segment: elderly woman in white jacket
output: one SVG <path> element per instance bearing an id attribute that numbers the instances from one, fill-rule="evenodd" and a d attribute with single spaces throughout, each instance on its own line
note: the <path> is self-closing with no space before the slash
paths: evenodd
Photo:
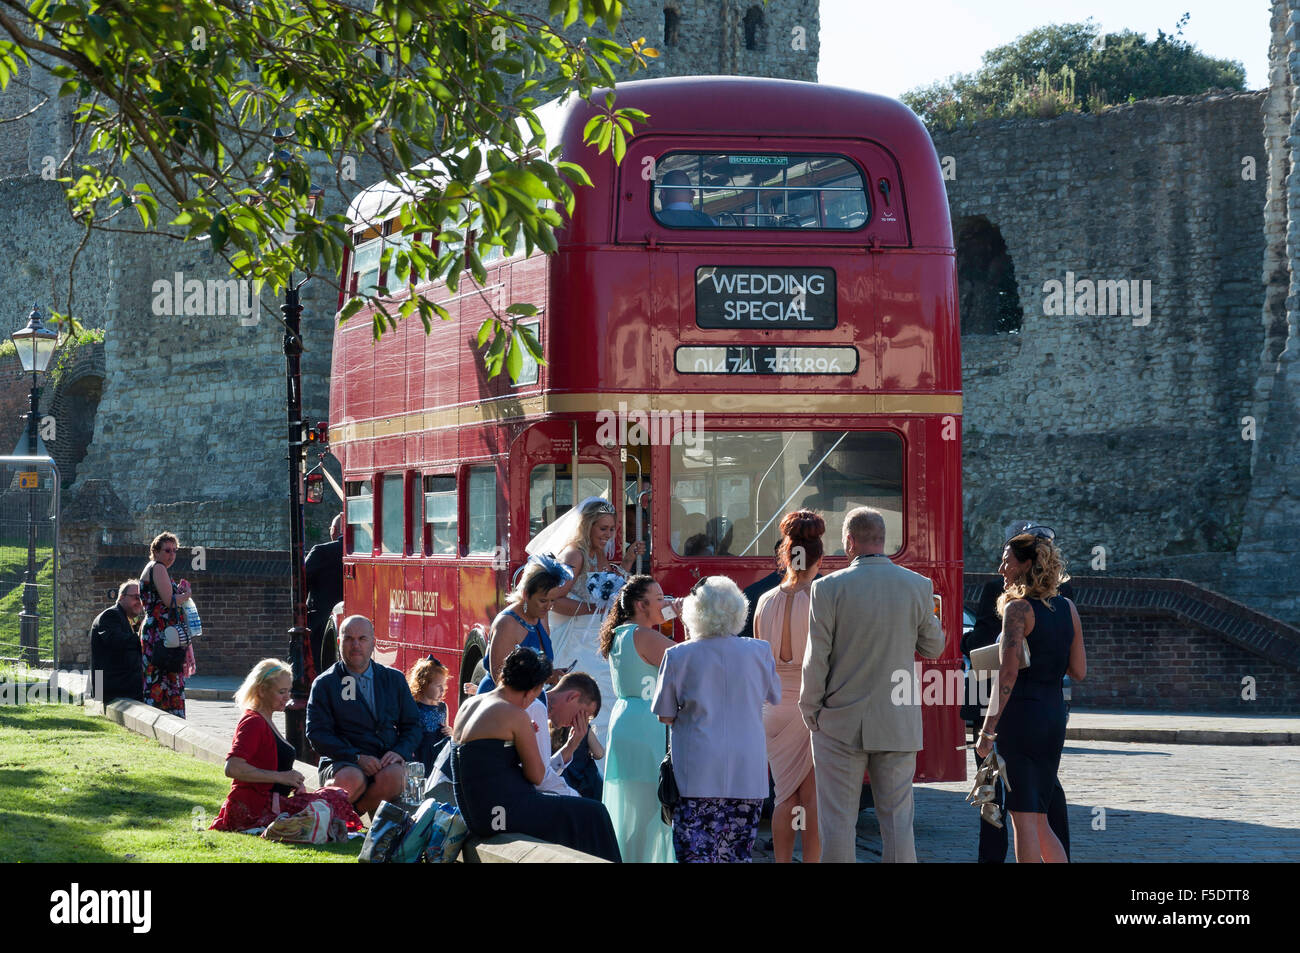
<path id="1" fill-rule="evenodd" d="M 763 801 L 768 792 L 766 739 L 762 717 L 763 703 L 778 704 L 782 694 L 770 647 L 763 641 L 737 637 L 746 620 L 748 605 L 738 586 L 727 577 L 714 576 L 701 579 L 684 603 L 682 617 L 691 639 L 667 649 L 660 667 L 652 708 L 663 723 L 671 726 L 670 745 L 674 774 L 682 800 L 673 817 L 673 841 L 677 862 L 749 862 Z"/>

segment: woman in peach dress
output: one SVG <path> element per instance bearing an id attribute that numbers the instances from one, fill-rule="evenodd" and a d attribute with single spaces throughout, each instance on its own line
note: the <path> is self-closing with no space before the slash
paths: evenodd
<path id="1" fill-rule="evenodd" d="M 781 703 L 763 710 L 769 763 L 775 786 L 775 806 L 772 819 L 775 860 L 779 863 L 792 862 L 796 831 L 803 831 L 802 860 L 806 863 L 819 862 L 821 851 L 817 820 L 817 802 L 810 734 L 798 710 L 802 663 L 808 637 L 810 589 L 823 555 L 824 519 L 812 511 L 802 510 L 787 514 L 780 524 L 782 539 L 777 554 L 785 574 L 779 587 L 762 595 L 755 609 L 754 635 L 771 645 L 781 686 Z"/>

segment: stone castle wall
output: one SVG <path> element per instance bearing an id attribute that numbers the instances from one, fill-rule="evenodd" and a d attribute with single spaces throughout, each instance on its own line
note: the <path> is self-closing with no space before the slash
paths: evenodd
<path id="1" fill-rule="evenodd" d="M 94 388 L 88 378 L 64 402 L 93 437 L 77 467 L 78 482 L 68 496 L 63 577 L 68 597 L 60 596 L 60 640 L 68 659 L 75 658 L 93 607 L 117 570 L 114 556 L 102 565 L 98 548 L 122 545 L 138 546 L 143 566 L 148 540 L 163 529 L 177 533 L 184 547 L 202 546 L 212 551 L 282 551 L 287 545 L 285 377 L 278 301 L 264 294 L 258 318 L 205 304 L 200 313 L 179 313 L 154 287 L 158 281 L 226 281 L 228 269 L 204 244 L 130 232 L 90 235 L 77 261 L 74 312 L 85 325 L 105 328 L 101 382 Z M 627 40 L 643 36 L 660 52 L 643 77 L 741 72 L 816 81 L 818 8 L 817 0 L 774 0 L 766 5 L 725 0 L 675 0 L 667 5 L 628 5 L 619 35 Z M 58 280 L 83 236 L 69 218 L 57 184 L 41 176 L 74 142 L 68 99 L 52 101 L 5 131 L 0 160 L 0 252 L 11 265 L 0 276 L 0 300 L 12 302 L 20 326 L 34 301 L 64 309 Z M 337 275 L 319 275 L 303 288 L 303 400 L 306 419 L 327 419 L 332 329 L 337 297 Z M 0 95 L 0 112 L 16 116 L 57 90 L 58 82 L 37 69 Z M 326 187 L 325 212 L 343 211 L 356 191 L 377 177 L 363 163 L 354 182 L 340 182 L 323 162 L 314 177 Z M 308 509 L 308 544 L 321 538 L 338 501 Z M 518 0 L 513 8 L 545 17 L 546 0 Z M 210 581 L 235 596 L 241 586 L 228 574 Z M 287 571 L 283 579 L 252 580 L 248 585 L 288 588 Z M 114 500 L 112 527 L 104 523 L 101 500 Z M 88 480 L 96 483 L 86 506 L 75 505 Z M 83 599 L 70 589 L 94 578 Z M 587 30 L 580 20 L 569 32 L 578 37 Z"/>
<path id="2" fill-rule="evenodd" d="M 965 241 L 998 230 L 1013 268 L 1020 327 L 994 334 L 991 325 L 963 328 L 965 535 L 968 571 L 979 571 L 996 560 L 1006 522 L 1020 516 L 1041 519 L 1057 528 L 1073 571 L 1088 573 L 1097 547 L 1104 547 L 1107 572 L 1181 576 L 1214 586 L 1242 534 L 1252 444 L 1242 438 L 1242 418 L 1250 413 L 1263 340 L 1261 266 L 1265 243 L 1260 220 L 1268 179 L 1261 118 L 1262 92 L 1145 101 L 1093 115 L 989 122 L 933 136 L 952 177 L 947 184 L 961 272 Z M 1150 282 L 1149 323 L 1133 314 L 1052 314 L 1049 280 L 1065 283 L 1079 280 Z M 963 322 L 976 310 L 963 283 Z"/>

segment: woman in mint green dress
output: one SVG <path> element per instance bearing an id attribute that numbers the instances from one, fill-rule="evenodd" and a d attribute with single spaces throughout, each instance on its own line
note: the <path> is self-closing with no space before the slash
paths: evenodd
<path id="1" fill-rule="evenodd" d="M 666 650 L 674 643 L 653 627 L 666 621 L 664 609 L 668 602 L 660 586 L 650 576 L 638 575 L 627 580 L 601 629 L 599 651 L 608 659 L 616 698 L 608 727 L 606 769 L 602 800 L 611 818 L 624 862 L 674 862 L 671 827 L 663 823 L 657 793 L 659 767 L 665 753 L 665 731 L 650 707 L 660 663 Z"/>

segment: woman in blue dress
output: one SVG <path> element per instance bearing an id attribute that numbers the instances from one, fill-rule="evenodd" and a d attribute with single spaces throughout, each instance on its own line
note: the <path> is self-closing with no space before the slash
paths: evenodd
<path id="1" fill-rule="evenodd" d="M 1059 585 L 1068 579 L 1061 554 L 1045 529 L 1042 534 L 1031 531 L 1015 536 L 1006 545 L 999 571 L 1006 585 L 997 605 L 1004 624 L 999 638 L 1001 665 L 995 684 L 997 693 L 986 715 L 975 750 L 982 760 L 995 747 L 1005 762 L 1006 804 L 1012 823 L 1017 863 L 1066 862 L 1065 850 L 1047 822 L 1048 805 L 1057 784 L 1057 773 L 1064 743 L 1067 713 L 1061 686 L 1065 673 L 1077 682 L 1086 676 L 1086 660 L 1080 620 L 1073 601 L 1058 594 Z M 1029 666 L 1020 668 L 1022 642 L 1029 646 Z"/>
<path id="2" fill-rule="evenodd" d="M 659 584 L 647 575 L 635 575 L 626 582 L 600 631 L 599 653 L 607 658 L 616 697 L 608 728 L 606 772 L 602 798 L 613 824 L 625 862 L 673 862 L 672 828 L 663 823 L 657 791 L 660 764 L 666 752 L 666 733 L 650 706 L 660 662 L 673 642 L 653 627 L 666 621 L 664 611 L 668 602 Z"/>
<path id="3" fill-rule="evenodd" d="M 498 681 L 505 660 L 515 648 L 521 645 L 533 649 L 554 663 L 554 651 L 544 620 L 558 596 L 557 590 L 572 579 L 572 573 L 565 564 L 548 555 L 531 556 L 525 564 L 506 608 L 496 616 L 490 628 L 488 648 L 488 673 L 479 684 L 478 693 L 491 691 Z M 547 683 L 554 685 L 564 673 L 555 671 Z"/>

